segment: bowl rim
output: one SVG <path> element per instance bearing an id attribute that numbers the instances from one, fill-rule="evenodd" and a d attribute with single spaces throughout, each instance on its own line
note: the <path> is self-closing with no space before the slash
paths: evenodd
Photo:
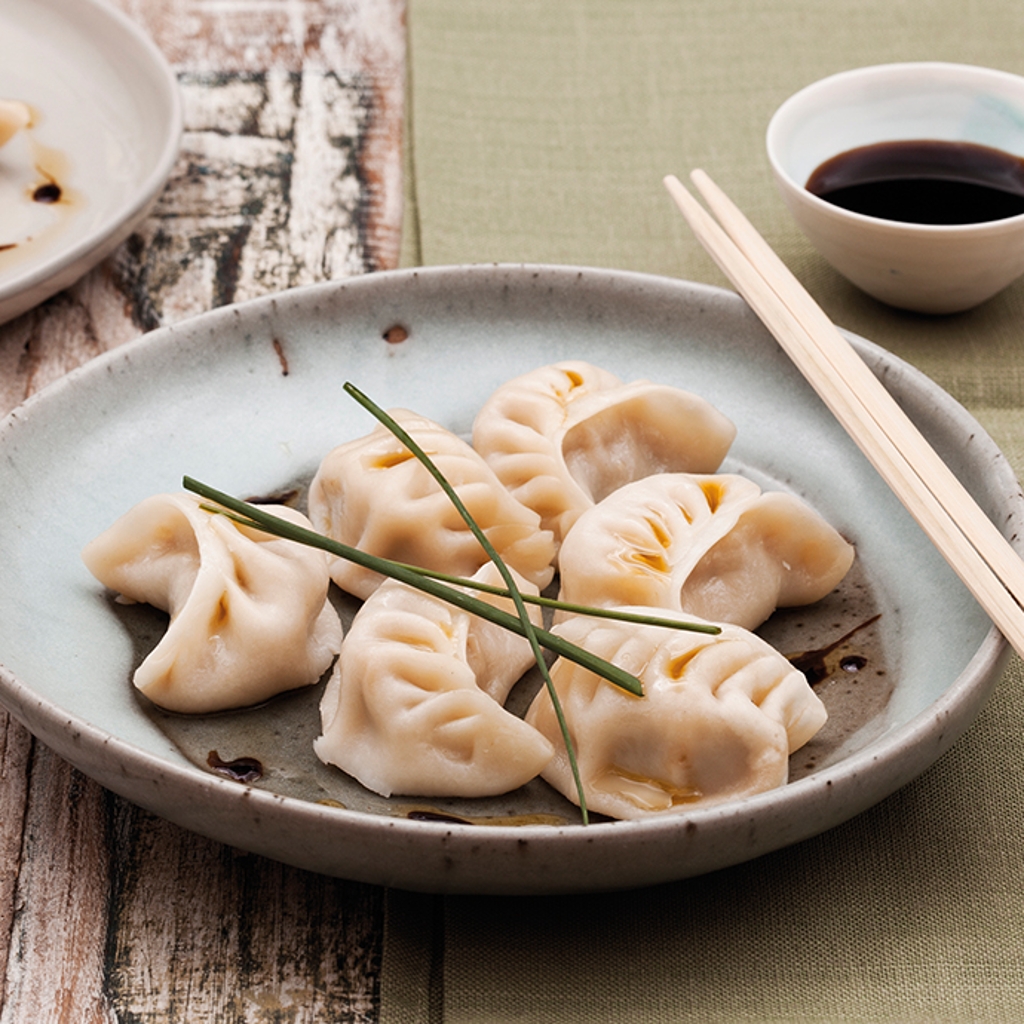
<path id="1" fill-rule="evenodd" d="M 951 80 L 988 80 L 1014 84 L 1024 97 L 1024 76 L 984 66 L 938 61 L 909 61 L 871 65 L 844 70 L 809 83 L 783 101 L 771 116 L 765 132 L 766 153 L 775 179 L 780 187 L 819 214 L 826 215 L 837 221 L 864 225 L 885 233 L 934 239 L 943 235 L 961 239 L 968 235 L 976 238 L 1007 233 L 1024 226 L 1024 213 L 994 221 L 949 225 L 941 225 L 889 220 L 852 211 L 828 202 L 810 192 L 789 173 L 778 154 L 779 138 L 787 119 L 793 118 L 795 109 L 819 92 L 853 81 L 874 79 L 897 75 L 909 80 L 922 80 L 938 72 L 949 75 Z"/>

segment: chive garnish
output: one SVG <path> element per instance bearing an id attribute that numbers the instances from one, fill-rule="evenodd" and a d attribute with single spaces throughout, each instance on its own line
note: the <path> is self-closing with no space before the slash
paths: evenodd
<path id="1" fill-rule="evenodd" d="M 722 631 L 721 626 L 711 623 L 697 622 L 679 619 L 669 619 L 637 612 L 630 612 L 617 608 L 602 608 L 563 601 L 559 599 L 523 593 L 522 597 L 524 602 L 558 611 L 598 618 L 603 618 L 637 624 L 655 626 L 719 636 Z M 509 592 L 503 587 L 404 563 L 396 563 L 422 575 L 444 582 L 505 598 L 510 598 Z"/>
<path id="2" fill-rule="evenodd" d="M 235 513 L 232 518 L 244 525 L 322 549 L 432 595 L 499 625 L 528 639 L 552 701 L 566 748 L 579 799 L 582 820 L 585 825 L 589 823 L 586 800 L 578 770 L 574 748 L 555 688 L 540 649 L 540 645 L 587 668 L 634 695 L 642 697 L 642 686 L 636 677 L 552 633 L 534 627 L 526 614 L 521 595 L 519 601 L 520 615 L 512 615 L 401 564 L 373 556 L 282 519 L 186 476 L 182 480 L 185 488 Z M 514 595 L 519 593 L 510 575 Z"/>
<path id="3" fill-rule="evenodd" d="M 558 695 L 540 647 L 573 661 L 636 696 L 643 696 L 642 684 L 634 675 L 554 634 L 534 626 L 526 610 L 527 602 L 577 613 L 712 634 L 721 633 L 720 627 L 613 610 L 592 608 L 522 593 L 509 569 L 446 478 L 412 437 L 389 415 L 350 382 L 343 389 L 378 420 L 416 457 L 441 487 L 497 569 L 506 586 L 502 588 L 401 563 L 367 553 L 290 522 L 187 476 L 183 480 L 184 488 L 221 506 L 208 511 L 226 514 L 243 525 L 321 549 L 431 595 L 527 638 L 553 706 L 575 783 L 583 824 L 589 824 L 589 816 L 575 751 Z M 518 614 L 511 615 L 448 584 L 510 598 Z"/>
<path id="4" fill-rule="evenodd" d="M 530 619 L 518 585 L 508 567 L 446 478 L 411 436 L 388 414 L 351 383 L 345 382 L 344 390 L 377 418 L 421 462 L 448 497 L 500 574 L 509 592 L 551 701 L 563 740 L 577 793 L 583 825 L 590 823 L 585 794 L 577 763 L 574 746 L 559 698 L 541 649 L 536 628 Z"/>
<path id="5" fill-rule="evenodd" d="M 520 635 L 525 635 L 519 618 L 401 563 L 367 553 L 300 526 L 185 475 L 182 485 L 190 491 L 222 507 L 210 511 L 235 513 L 231 517 L 243 525 L 303 544 L 321 549 L 385 576 L 390 577 L 481 617 Z M 576 645 L 546 630 L 537 630 L 538 636 L 542 646 L 581 665 L 635 696 L 642 696 L 642 689 L 638 680 L 632 675 Z"/>

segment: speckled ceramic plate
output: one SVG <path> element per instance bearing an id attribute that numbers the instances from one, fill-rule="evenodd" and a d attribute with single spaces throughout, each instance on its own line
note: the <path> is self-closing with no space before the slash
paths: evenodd
<path id="1" fill-rule="evenodd" d="M 144 217 L 169 176 L 177 151 L 183 119 L 175 76 L 162 55 L 133 21 L 101 0 L 5 0 L 0 6 L 0 97 L 29 105 L 34 123 L 0 149 L 0 323 L 12 318 L 72 283 L 112 251 Z"/>
<path id="2" fill-rule="evenodd" d="M 950 746 L 976 715 L 1002 668 L 1007 645 L 739 298 L 731 293 L 678 281 L 610 271 L 556 267 L 478 266 L 378 274 L 256 300 L 155 332 L 70 374 L 19 408 L 0 425 L 0 698 L 37 736 L 102 784 L 176 822 L 225 842 L 314 870 L 393 886 L 442 891 L 530 893 L 636 886 L 685 877 L 741 861 L 820 832 L 858 813 L 917 775 Z M 825 673 L 818 685 L 835 723 L 793 761 L 793 781 L 780 790 L 720 806 L 643 821 L 580 824 L 573 808 L 539 782 L 497 801 L 425 801 L 376 798 L 308 754 L 318 727 L 314 692 L 246 713 L 194 721 L 154 715 L 129 684 L 133 667 L 160 633 L 160 616 L 119 609 L 79 562 L 80 548 L 133 504 L 152 493 L 179 489 L 183 473 L 242 496 L 269 495 L 308 480 L 327 450 L 373 425 L 340 390 L 349 379 L 384 406 L 409 406 L 464 434 L 489 391 L 514 374 L 569 357 L 592 361 L 627 379 L 644 377 L 681 386 L 707 397 L 737 423 L 738 437 L 725 468 L 750 473 L 763 485 L 797 491 L 857 545 L 858 565 L 847 590 L 806 611 L 779 617 L 766 628 L 778 645 Z M 944 392 L 888 353 L 855 338 L 857 346 L 1002 529 L 1021 536 L 1022 499 L 1009 466 L 977 423 Z M 241 756 L 260 760 L 264 774 L 254 785 L 233 781 L 214 769 Z"/>

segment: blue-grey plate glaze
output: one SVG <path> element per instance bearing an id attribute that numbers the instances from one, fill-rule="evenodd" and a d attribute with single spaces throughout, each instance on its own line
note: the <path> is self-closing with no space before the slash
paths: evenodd
<path id="1" fill-rule="evenodd" d="M 562 267 L 498 265 L 424 269 L 371 275 L 259 299 L 153 332 L 65 377 L 17 409 L 0 424 L 0 699 L 33 733 L 101 784 L 181 825 L 242 848 L 321 872 L 405 888 L 455 892 L 567 892 L 643 885 L 690 876 L 748 859 L 831 828 L 880 800 L 932 764 L 973 720 L 1002 670 L 1008 648 L 980 609 L 742 301 L 721 289 L 630 273 Z M 139 654 L 116 608 L 79 561 L 81 547 L 136 502 L 153 493 L 178 489 L 185 473 L 240 496 L 268 494 L 309 477 L 330 447 L 369 430 L 373 422 L 340 389 L 349 379 L 384 406 L 410 407 L 466 435 L 479 404 L 504 379 L 559 359 L 587 359 L 628 379 L 647 378 L 684 387 L 708 398 L 736 423 L 739 433 L 725 468 L 750 472 L 762 483 L 796 490 L 854 542 L 880 618 L 877 624 L 892 694 L 808 773 L 779 790 L 720 806 L 645 821 L 481 826 L 450 821 L 411 820 L 394 809 L 411 801 L 340 801 L 326 789 L 323 802 L 233 782 L 196 765 L 141 703 L 128 681 Z M 1007 535 L 1018 535 L 1024 503 L 1010 466 L 975 420 L 924 376 L 870 343 L 854 339 L 859 350 Z M 546 797 L 534 806 L 530 789 L 501 802 L 508 816 L 522 820 L 551 809 Z"/>

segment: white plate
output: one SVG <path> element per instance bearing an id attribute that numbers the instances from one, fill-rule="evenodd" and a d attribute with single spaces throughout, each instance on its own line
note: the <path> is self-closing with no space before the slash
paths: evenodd
<path id="1" fill-rule="evenodd" d="M 260 299 L 162 329 L 98 359 L 41 392 L 0 424 L 0 552 L 0 699 L 39 737 L 102 784 L 183 825 L 231 844 L 318 871 L 400 887 L 475 892 L 573 891 L 647 884 L 692 875 L 740 861 L 822 831 L 873 804 L 930 765 L 972 721 L 1003 666 L 1006 644 L 742 302 L 729 292 L 667 279 L 585 268 L 480 266 L 378 274 Z M 374 799 L 335 771 L 298 765 L 294 774 L 313 772 L 313 792 L 345 809 L 298 797 L 285 770 L 272 791 L 228 781 L 186 758 L 159 720 L 147 714 L 128 680 L 139 655 L 121 613 L 79 562 L 81 547 L 142 497 L 179 488 L 183 473 L 238 495 L 267 494 L 310 476 L 331 446 L 369 430 L 373 421 L 340 391 L 349 379 L 385 406 L 406 405 L 467 434 L 477 408 L 494 387 L 514 374 L 566 357 L 587 359 L 628 379 L 648 377 L 701 393 L 735 421 L 739 433 L 727 465 L 803 495 L 857 545 L 859 568 L 872 587 L 893 694 L 822 755 L 815 768 L 780 790 L 722 806 L 643 821 L 578 825 L 542 783 L 487 805 L 437 803 L 444 811 L 490 819 L 555 810 L 567 824 L 482 825 L 408 819 L 410 801 Z M 883 350 L 858 340 L 858 347 L 1003 529 L 1021 536 L 1022 501 L 1012 471 L 977 423 L 944 392 Z M 265 722 L 221 757 L 244 755 Z M 398 345 L 383 338 L 397 324 L 410 335 Z"/>
<path id="2" fill-rule="evenodd" d="M 144 217 L 167 180 L 176 156 L 183 121 L 176 78 L 162 55 L 134 22 L 101 0 L 5 0 L 0 7 L 0 98 L 24 101 L 34 112 L 35 122 L 0 149 L 0 288 L 0 323 L 9 320 L 74 282 L 124 240 Z M 61 202 L 48 206 L 31 201 L 33 187 L 50 175 L 61 188 Z"/>

